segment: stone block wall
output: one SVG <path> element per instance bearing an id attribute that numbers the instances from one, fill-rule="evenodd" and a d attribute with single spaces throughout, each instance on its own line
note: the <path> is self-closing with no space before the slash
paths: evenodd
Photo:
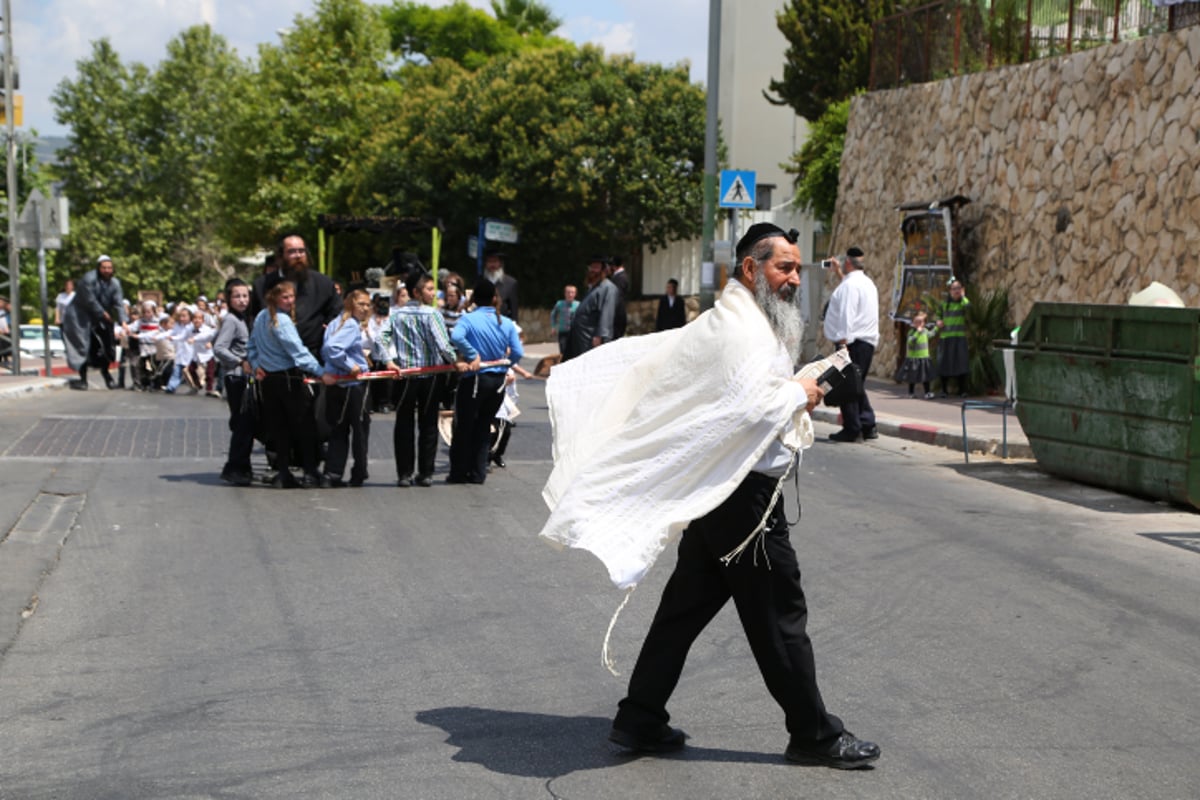
<path id="1" fill-rule="evenodd" d="M 1200 25 L 1182 30 L 1023 65 L 862 96 L 853 100 L 841 169 L 834 247 L 862 246 L 881 295 L 881 343 L 875 362 L 878 374 L 891 372 L 898 345 L 888 314 L 899 241 L 897 204 L 963 193 L 973 201 L 961 210 L 959 235 L 969 254 L 960 271 L 980 289 L 1009 287 L 1017 324 L 1037 301 L 1121 303 L 1155 279 L 1175 289 L 1189 306 L 1200 305 Z"/>

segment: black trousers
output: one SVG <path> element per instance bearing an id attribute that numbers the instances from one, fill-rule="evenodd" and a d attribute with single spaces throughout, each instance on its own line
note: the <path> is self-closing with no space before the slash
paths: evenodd
<path id="1" fill-rule="evenodd" d="M 253 412 L 243 410 L 244 395 L 248 388 L 247 379 L 244 375 L 226 375 L 224 381 L 227 403 L 230 410 L 229 426 L 231 433 L 228 455 L 224 470 L 234 472 L 251 473 L 251 455 L 254 439 L 255 418 Z"/>
<path id="2" fill-rule="evenodd" d="M 848 345 L 851 362 L 859 367 L 863 380 L 862 389 L 855 399 L 840 406 L 844 431 L 857 433 L 874 428 L 876 424 L 875 415 L 866 393 L 866 381 L 876 347 L 864 341 L 856 341 Z"/>
<path id="3" fill-rule="evenodd" d="M 400 385 L 393 439 L 398 479 L 413 477 L 414 471 L 414 447 L 418 450 L 415 462 L 417 477 L 432 477 L 436 457 L 438 436 L 437 426 L 443 382 L 439 377 L 431 376 L 397 381 Z M 414 415 L 416 420 L 417 435 L 414 441 Z"/>
<path id="4" fill-rule="evenodd" d="M 323 387 L 328 394 L 325 400 L 326 420 L 330 428 L 325 460 L 325 474 L 338 479 L 342 478 L 348 458 L 352 453 L 354 461 L 350 477 L 351 481 L 361 483 L 367 479 L 368 450 L 370 425 L 369 390 L 365 382 L 350 386 L 334 385 Z"/>
<path id="5" fill-rule="evenodd" d="M 494 457 L 503 457 L 510 439 L 512 430 L 514 423 L 508 420 L 495 419 L 495 433 L 492 439 L 490 454 Z"/>
<path id="6" fill-rule="evenodd" d="M 283 372 L 268 373 L 262 382 L 261 403 L 261 416 L 265 420 L 269 444 L 276 454 L 276 467 L 287 483 L 293 444 L 295 445 L 305 474 L 317 474 L 317 437 L 315 421 L 313 415 L 313 393 L 304 382 L 304 376 L 300 370 L 293 369 Z"/>
<path id="7" fill-rule="evenodd" d="M 775 507 L 763 536 L 767 563 L 761 548 L 748 547 L 737 561 L 724 566 L 719 559 L 739 545 L 764 515 L 777 481 L 753 472 L 724 503 L 705 516 L 691 523 L 680 540 L 676 567 L 669 580 L 630 679 L 628 694 L 620 703 L 614 726 L 629 733 L 653 735 L 670 719 L 665 706 L 677 684 L 690 646 L 731 596 L 767 689 L 785 712 L 787 730 L 795 741 L 821 743 L 835 739 L 844 730 L 841 720 L 826 711 L 817 683 L 811 643 L 806 631 L 807 611 L 797 559 L 791 544 L 782 499 Z"/>
<path id="8" fill-rule="evenodd" d="M 463 375 L 456 392 L 454 430 L 450 452 L 450 480 L 460 482 L 485 483 L 491 440 L 490 432 L 491 424 L 502 402 L 505 373 L 501 371 Z"/>

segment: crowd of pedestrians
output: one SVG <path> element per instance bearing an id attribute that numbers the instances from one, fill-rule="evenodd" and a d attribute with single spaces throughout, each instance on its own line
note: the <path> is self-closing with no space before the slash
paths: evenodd
<path id="1" fill-rule="evenodd" d="M 270 469 L 265 478 L 280 488 L 361 486 L 367 479 L 371 413 L 396 413 L 394 444 L 398 486 L 432 486 L 441 417 L 451 417 L 449 483 L 484 483 L 491 466 L 505 467 L 503 455 L 515 415 L 516 376 L 533 377 L 517 365 L 524 351 L 515 321 L 501 313 L 503 303 L 516 310 L 516 280 L 494 269 L 468 291 L 461 276 L 446 272 L 438 284 L 413 255 L 393 259 L 396 284 L 392 292 L 373 295 L 362 287 L 345 292 L 325 275 L 309 270 L 308 250 L 301 236 L 285 236 L 252 285 L 232 278 L 211 304 L 205 297 L 161 307 L 151 299 L 132 307 L 125 302 L 111 259 L 106 256 L 78 284 L 89 288 L 96 302 L 80 306 L 74 298 L 63 307 L 64 327 L 75 324 L 78 346 L 72 366 L 81 373 L 73 387 L 87 389 L 87 368 L 99 369 L 108 388 L 199 394 L 225 399 L 229 405 L 231 441 L 220 478 L 236 486 L 254 483 L 250 457 L 256 440 L 265 443 Z"/>

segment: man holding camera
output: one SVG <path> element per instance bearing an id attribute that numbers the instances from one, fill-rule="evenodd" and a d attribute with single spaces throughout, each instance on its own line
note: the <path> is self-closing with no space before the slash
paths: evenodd
<path id="1" fill-rule="evenodd" d="M 863 251 L 855 246 L 847 250 L 844 263 L 835 257 L 829 259 L 830 265 L 843 279 L 832 294 L 825 314 L 824 331 L 826 338 L 839 348 L 844 347 L 848 349 L 851 361 L 858 369 L 863 380 L 859 393 L 851 400 L 840 406 L 843 428 L 828 437 L 833 442 L 860 442 L 878 437 L 874 413 L 866 393 L 865 383 L 879 338 L 879 297 L 876 285 L 863 270 Z"/>

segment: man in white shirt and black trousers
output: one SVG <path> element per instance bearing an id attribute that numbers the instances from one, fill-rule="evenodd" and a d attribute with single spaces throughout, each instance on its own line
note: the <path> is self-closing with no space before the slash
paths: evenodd
<path id="1" fill-rule="evenodd" d="M 844 263 L 835 257 L 830 259 L 842 280 L 831 296 L 824 318 L 824 332 L 827 339 L 839 348 L 846 346 L 853 364 L 857 366 L 863 379 L 862 389 L 856 397 L 840 406 L 843 428 L 828 437 L 833 442 L 860 442 L 878 437 L 874 412 L 867 397 L 865 383 L 879 339 L 879 298 L 877 286 L 863 271 L 863 251 L 855 246 L 847 250 Z"/>

